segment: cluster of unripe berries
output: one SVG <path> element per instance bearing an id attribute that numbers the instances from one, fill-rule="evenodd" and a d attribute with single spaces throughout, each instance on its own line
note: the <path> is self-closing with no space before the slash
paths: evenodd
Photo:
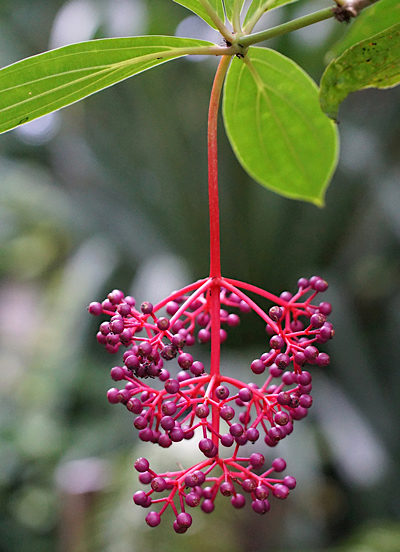
<path id="1" fill-rule="evenodd" d="M 278 297 L 248 284 L 224 278 L 202 280 L 172 294 L 157 305 L 146 302 L 136 308 L 134 298 L 114 289 L 102 303 L 90 303 L 89 310 L 93 315 L 110 315 L 110 321 L 101 323 L 96 339 L 114 354 L 124 345 L 123 364 L 112 368 L 111 376 L 114 381 L 124 382 L 123 388 L 113 388 L 108 391 L 109 403 L 122 403 L 135 415 L 134 424 L 141 440 L 156 443 L 165 449 L 175 442 L 194 438 L 197 429 L 202 436 L 197 446 L 206 459 L 188 469 L 161 475 L 150 470 L 147 460 L 141 458 L 136 465 L 141 483 L 150 485 L 150 490 L 136 493 L 134 499 L 136 504 L 147 508 L 156 503 L 163 503 L 160 513 L 151 511 L 146 520 L 149 525 L 157 526 L 165 509 L 170 504 L 176 515 L 174 529 L 178 532 L 186 531 L 192 520 L 183 508 L 199 505 L 204 512 L 212 512 L 218 492 L 231 498 L 232 505 L 237 508 L 244 506 L 244 496 L 235 488 L 239 485 L 245 493 L 251 493 L 253 511 L 264 513 L 269 510 L 268 494 L 284 499 L 296 483 L 289 475 L 282 481 L 268 478 L 271 471 L 282 471 L 286 465 L 283 459 L 275 460 L 271 469 L 259 476 L 253 472 L 264 464 L 264 456 L 255 452 L 245 459 L 238 456 L 240 447 L 259 441 L 262 435 L 265 444 L 272 447 L 292 432 L 294 422 L 305 417 L 312 404 L 310 373 L 303 369 L 305 365 L 327 366 L 330 357 L 316 347 L 334 337 L 334 331 L 327 317 L 331 311 L 330 303 L 315 301 L 316 296 L 327 289 L 327 283 L 316 275 L 308 279 L 300 278 L 296 294 L 284 292 Z M 185 350 L 190 345 L 210 342 L 212 318 L 210 307 L 210 290 L 217 285 L 219 293 L 219 322 L 228 328 L 240 324 L 239 313 L 254 311 L 262 318 L 266 326 L 268 346 L 265 352 L 251 362 L 250 369 L 254 375 L 266 374 L 265 381 L 246 383 L 219 372 L 219 367 L 205 366 Z M 275 302 L 267 311 L 260 308 L 243 290 Z M 219 330 L 219 342 L 225 341 L 227 334 L 225 327 Z M 230 458 L 221 458 L 224 449 L 232 449 Z M 219 477 L 210 475 L 217 467 L 223 472 Z M 176 508 L 174 498 L 179 502 L 180 514 Z M 158 499 L 159 493 L 167 493 L 166 497 Z"/>

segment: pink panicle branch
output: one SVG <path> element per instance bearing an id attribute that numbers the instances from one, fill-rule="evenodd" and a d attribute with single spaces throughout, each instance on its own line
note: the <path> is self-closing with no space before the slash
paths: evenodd
<path id="1" fill-rule="evenodd" d="M 221 276 L 220 265 L 217 145 L 217 117 L 221 90 L 230 59 L 223 56 L 216 74 L 210 101 L 208 142 L 209 162 L 210 232 L 210 275 L 171 294 L 155 306 L 145 301 L 137 309 L 135 299 L 118 290 L 112 291 L 102 303 L 91 303 L 88 310 L 91 314 L 108 316 L 109 320 L 100 324 L 97 340 L 111 353 L 117 353 L 124 348 L 121 364 L 110 369 L 112 380 L 123 383 L 120 388 L 113 387 L 107 392 L 108 401 L 113 404 L 122 403 L 135 416 L 134 425 L 142 441 L 154 443 L 164 448 L 199 435 L 198 447 L 204 459 L 190 467 L 171 472 L 157 474 L 144 457 L 135 462 L 140 482 L 150 488 L 134 493 L 134 502 L 144 508 L 157 507 L 146 515 L 146 522 L 153 527 L 158 525 L 165 510 L 170 506 L 175 515 L 173 527 L 177 533 L 185 533 L 192 523 L 191 515 L 185 509 L 198 506 L 206 513 L 212 513 L 218 493 L 229 498 L 234 508 L 243 508 L 249 495 L 252 508 L 257 514 L 264 514 L 270 510 L 270 498 L 285 499 L 297 483 L 291 475 L 279 479 L 271 475 L 286 470 L 286 461 L 277 457 L 266 470 L 264 455 L 256 451 L 243 457 L 239 455 L 240 448 L 262 441 L 270 448 L 292 433 L 295 422 L 305 417 L 312 404 L 311 389 L 311 374 L 303 368 L 307 365 L 328 366 L 330 358 L 317 348 L 334 336 L 333 326 L 327 319 L 332 307 L 328 302 L 316 302 L 317 295 L 326 291 L 328 284 L 318 276 L 300 278 L 295 294 L 285 291 L 278 297 L 256 286 Z M 220 346 L 227 338 L 229 329 L 239 325 L 241 315 L 254 311 L 266 326 L 267 349 L 250 363 L 250 372 L 265 380 L 258 384 L 242 381 L 220 372 Z M 211 350 L 209 367 L 196 359 L 186 350 L 196 343 L 209 344 Z M 269 301 L 270 307 L 259 306 L 264 301 Z"/>

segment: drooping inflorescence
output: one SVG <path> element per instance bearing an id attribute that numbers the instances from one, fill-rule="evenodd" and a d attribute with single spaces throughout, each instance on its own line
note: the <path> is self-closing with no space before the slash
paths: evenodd
<path id="1" fill-rule="evenodd" d="M 141 483 L 149 486 L 149 490 L 136 492 L 133 497 L 136 504 L 146 508 L 161 506 L 157 511 L 152 509 L 145 518 L 149 526 L 158 526 L 164 511 L 170 505 L 175 514 L 174 531 L 184 533 L 192 523 L 192 518 L 186 510 L 198 506 L 206 513 L 212 513 L 217 494 L 229 497 L 234 508 L 244 507 L 248 495 L 253 510 L 262 515 L 270 510 L 269 497 L 285 499 L 296 484 L 296 479 L 288 475 L 280 479 L 272 476 L 273 472 L 281 473 L 286 467 L 285 459 L 276 458 L 269 469 L 265 469 L 265 457 L 257 451 L 240 457 L 239 448 L 262 441 L 271 448 L 293 431 L 294 422 L 304 418 L 312 404 L 310 373 L 303 369 L 305 365 L 327 366 L 330 358 L 317 347 L 334 336 L 332 324 L 326 320 L 331 311 L 330 303 L 316 301 L 317 294 L 327 290 L 328 284 L 317 275 L 308 279 L 300 278 L 296 294 L 285 291 L 278 297 L 252 285 L 223 277 L 203 279 L 175 292 L 155 306 L 148 302 L 142 303 L 138 309 L 134 298 L 114 289 L 102 303 L 90 303 L 89 312 L 95 315 L 107 315 L 111 319 L 100 324 L 97 340 L 112 354 L 124 347 L 123 363 L 110 369 L 112 379 L 124 385 L 108 390 L 108 402 L 124 404 L 134 415 L 134 425 L 143 441 L 155 443 L 164 448 L 199 434 L 198 447 L 205 459 L 192 466 L 177 471 L 157 474 L 144 457 L 134 462 Z M 219 371 L 219 356 L 211 358 L 210 367 L 194 358 L 188 349 L 197 342 L 206 344 L 216 338 L 211 329 L 217 323 L 219 343 L 225 342 L 229 328 L 240 324 L 240 314 L 254 311 L 266 324 L 267 350 L 251 362 L 250 369 L 255 374 L 265 374 L 266 378 L 262 385 L 241 381 Z M 249 292 L 274 303 L 266 312 L 249 296 Z M 219 308 L 216 316 L 211 306 L 211 295 L 217 291 Z"/>

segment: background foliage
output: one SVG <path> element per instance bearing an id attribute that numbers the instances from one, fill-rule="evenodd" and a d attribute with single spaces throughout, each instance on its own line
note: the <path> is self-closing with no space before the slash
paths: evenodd
<path id="1" fill-rule="evenodd" d="M 399 206 L 399 90 L 370 90 L 350 95 L 340 110 L 341 160 L 323 209 L 275 196 L 252 181 L 239 166 L 221 132 L 221 168 L 222 263 L 224 274 L 254 282 L 275 292 L 293 288 L 298 276 L 320 273 L 330 281 L 329 299 L 334 303 L 335 340 L 329 344 L 333 365 L 316 376 L 314 412 L 289 443 L 281 443 L 275 451 L 288 458 L 288 471 L 301 480 L 296 492 L 267 518 L 232 510 L 221 501 L 211 519 L 196 511 L 198 520 L 188 536 L 174 536 L 165 521 L 158 531 L 146 528 L 142 511 L 132 505 L 131 496 L 138 484 L 131 463 L 147 446 L 138 443 L 126 410 L 106 404 L 105 390 L 112 385 L 107 372 L 115 360 L 100 349 L 94 340 L 95 322 L 86 314 L 85 305 L 104 296 L 114 286 L 130 291 L 140 299 L 154 300 L 179 284 L 208 273 L 208 249 L 205 136 L 207 104 L 214 62 L 197 63 L 179 60 L 1 137 L 0 144 L 0 328 L 1 358 L 0 447 L 0 549 L 9 552 L 67 550 L 156 550 L 163 539 L 163 551 L 200 550 L 263 551 L 395 551 L 399 540 L 399 445 L 394 432 L 399 415 L 398 329 L 400 320 Z M 133 34 L 174 34 L 180 24 L 179 34 L 211 40 L 180 5 L 162 0 L 75 0 L 31 3 L 27 0 L 0 1 L 0 65 L 72 41 Z M 318 80 L 324 70 L 324 57 L 347 29 L 330 21 L 276 40 L 272 45 L 295 60 Z M 244 370 L 263 348 L 264 330 L 249 317 L 227 342 L 229 370 Z M 269 15 L 276 22 L 327 5 L 312 1 L 290 5 Z M 154 449 L 148 451 L 157 463 L 177 452 Z M 183 464 L 190 447 L 178 456 Z"/>

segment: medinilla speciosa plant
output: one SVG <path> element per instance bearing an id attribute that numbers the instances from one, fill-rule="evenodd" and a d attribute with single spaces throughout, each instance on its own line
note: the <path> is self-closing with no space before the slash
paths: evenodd
<path id="1" fill-rule="evenodd" d="M 173 292 L 156 305 L 114 290 L 102 301 L 89 304 L 89 313 L 102 318 L 96 340 L 121 359 L 111 370 L 111 378 L 119 384 L 108 391 L 108 402 L 125 406 L 132 415 L 141 440 L 162 448 L 177 447 L 182 440 L 196 439 L 200 460 L 171 472 L 157 473 L 147 458 L 138 458 L 134 464 L 144 489 L 133 493 L 134 503 L 148 510 L 145 521 L 152 527 L 159 525 L 166 508 L 174 511 L 173 530 L 184 534 L 192 524 L 191 509 L 198 506 L 207 514 L 214 510 L 216 497 L 221 493 L 237 509 L 249 502 L 255 513 L 266 514 L 274 499 L 284 500 L 296 486 L 295 477 L 283 474 L 287 462 L 280 456 L 267 465 L 262 451 L 274 446 L 292 433 L 298 421 L 306 417 L 312 402 L 312 368 L 328 366 L 330 358 L 320 347 L 335 335 L 328 318 L 332 306 L 321 297 L 329 286 L 321 276 L 300 277 L 293 292 L 285 291 L 277 296 L 251 284 L 221 275 L 218 182 L 217 123 L 222 89 L 224 126 L 237 158 L 250 175 L 262 185 L 284 196 L 323 205 L 325 192 L 337 162 L 338 137 L 335 121 L 339 104 L 350 92 L 367 87 L 385 88 L 399 83 L 399 5 L 397 0 L 340 0 L 317 12 L 262 31 L 252 31 L 264 13 L 287 4 L 289 0 L 184 0 L 177 2 L 197 14 L 222 35 L 219 46 L 202 40 L 168 36 L 148 36 L 94 40 L 67 46 L 20 61 L 0 71 L 0 128 L 2 132 L 72 103 L 140 72 L 185 55 L 207 55 L 220 57 L 211 93 L 208 116 L 208 175 L 210 247 L 210 275 Z M 273 50 L 254 46 L 260 42 L 330 18 L 343 22 L 357 18 L 322 78 L 320 90 L 305 72 L 290 59 Z M 239 325 L 251 313 L 257 315 L 267 335 L 239 380 L 220 370 L 220 349 L 231 328 Z M 189 352 L 197 341 L 210 350 L 209 360 L 201 362 Z"/>

